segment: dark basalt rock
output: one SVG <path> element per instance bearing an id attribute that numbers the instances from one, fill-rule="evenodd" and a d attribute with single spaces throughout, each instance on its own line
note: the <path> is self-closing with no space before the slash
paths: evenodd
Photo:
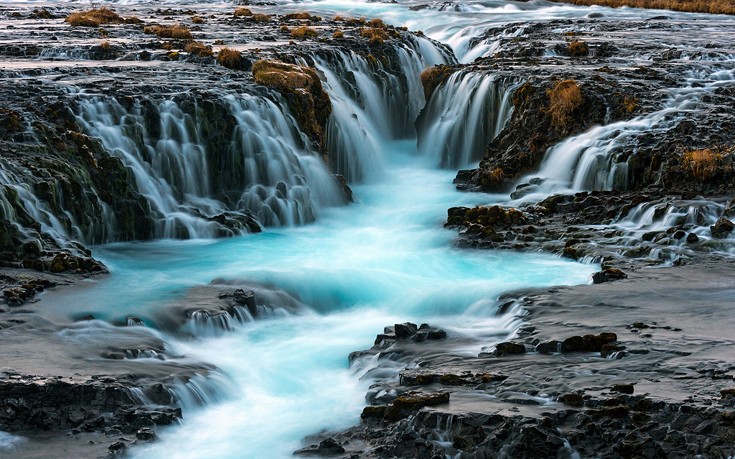
<path id="1" fill-rule="evenodd" d="M 525 354 L 526 350 L 525 346 L 521 344 L 512 342 L 503 342 L 496 345 L 494 350 L 492 354 L 499 357 L 506 355 L 510 355 Z"/>
<path id="2" fill-rule="evenodd" d="M 78 429 L 82 431 L 98 431 L 105 427 L 115 427 L 126 433 L 134 433 L 144 427 L 150 428 L 156 425 L 169 425 L 181 418 L 181 410 L 172 406 L 162 406 L 158 408 L 144 408 L 133 398 L 130 388 L 112 379 L 91 380 L 86 382 L 69 382 L 51 378 L 36 378 L 28 377 L 24 379 L 0 379 L 0 429 L 12 432 L 35 430 L 43 431 L 69 429 Z"/>
<path id="3" fill-rule="evenodd" d="M 735 223 L 723 217 L 722 217 L 710 228 L 713 237 L 718 238 L 724 238 L 728 236 L 735 228 Z"/>
<path id="4" fill-rule="evenodd" d="M 625 274 L 622 270 L 615 268 L 607 268 L 600 272 L 594 273 L 592 277 L 593 283 L 598 284 L 611 281 L 625 279 L 627 278 L 627 274 Z"/>
<path id="5" fill-rule="evenodd" d="M 345 453 L 345 448 L 332 438 L 328 438 L 321 441 L 318 445 L 314 445 L 295 451 L 294 455 L 327 457 Z"/>
<path id="6" fill-rule="evenodd" d="M 631 384 L 617 384 L 619 385 L 614 385 L 611 389 L 612 392 L 618 392 L 620 393 L 632 395 L 634 392 L 634 386 Z"/>
<path id="7" fill-rule="evenodd" d="M 385 408 L 384 419 L 389 422 L 395 422 L 405 418 L 424 407 L 430 406 L 434 406 L 448 403 L 450 396 L 448 392 L 427 393 L 417 392 L 410 392 L 397 398 Z"/>

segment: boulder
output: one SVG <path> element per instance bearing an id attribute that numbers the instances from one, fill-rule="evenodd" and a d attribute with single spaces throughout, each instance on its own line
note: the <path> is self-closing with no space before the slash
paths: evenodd
<path id="1" fill-rule="evenodd" d="M 710 227 L 711 233 L 714 238 L 726 238 L 735 228 L 735 224 L 731 221 L 724 217 L 720 217 L 715 224 Z"/>

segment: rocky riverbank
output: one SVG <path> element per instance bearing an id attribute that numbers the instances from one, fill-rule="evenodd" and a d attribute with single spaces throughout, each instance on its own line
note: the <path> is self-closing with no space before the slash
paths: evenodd
<path id="1" fill-rule="evenodd" d="M 316 444 L 301 453 L 328 456 L 371 458 L 406 457 L 427 458 L 446 455 L 465 457 L 574 457 L 574 453 L 584 457 L 727 457 L 732 452 L 735 430 L 734 415 L 735 365 L 729 357 L 735 344 L 730 337 L 733 263 L 730 259 L 703 261 L 694 266 L 667 268 L 644 268 L 629 272 L 628 279 L 606 284 L 508 293 L 499 299 L 503 309 L 513 311 L 524 323 L 506 342 L 489 347 L 473 359 L 457 353 L 457 337 L 448 334 L 443 346 L 408 340 L 384 348 L 381 358 L 392 367 L 399 361 L 407 366 L 396 379 L 388 378 L 373 385 L 359 427 L 340 433 L 308 440 Z M 401 406 L 401 416 L 391 415 Z"/>
<path id="2" fill-rule="evenodd" d="M 356 367 L 377 359 L 361 425 L 345 432 L 320 436 L 298 453 L 355 457 L 432 457 L 448 454 L 464 457 L 639 457 L 728 457 L 734 447 L 731 319 L 733 223 L 733 83 L 729 26 L 716 19 L 616 21 L 595 14 L 585 19 L 518 23 L 489 29 L 473 43 L 495 42 L 498 52 L 466 65 L 455 65 L 447 47 L 379 20 L 317 17 L 311 14 L 266 14 L 253 7 L 201 12 L 147 6 L 120 16 L 98 11 L 76 16 L 65 5 L 39 9 L 7 6 L 0 10 L 3 100 L 0 112 L 1 193 L 0 254 L 3 297 L 0 312 L 4 359 L 0 375 L 0 429 L 29 438 L 24 454 L 42 456 L 60 447 L 73 456 L 117 455 L 133 444 L 156 439 L 155 427 L 179 422 L 184 398 L 203 405 L 226 379 L 214 366 L 176 354 L 148 327 L 178 336 L 219 335 L 236 323 L 303 307 L 296 298 L 271 286 L 221 281 L 187 291 L 182 300 L 154 314 L 104 321 L 92 314 L 59 324 L 40 313 L 34 303 L 42 291 L 107 272 L 83 244 L 160 238 L 223 237 L 259 231 L 264 227 L 313 222 L 319 206 L 343 205 L 352 199 L 347 182 L 363 178 L 352 156 L 370 138 L 361 129 L 354 144 L 332 116 L 345 99 L 355 119 L 359 108 L 382 106 L 391 121 L 387 137 L 400 140 L 418 133 L 419 150 L 429 145 L 454 83 L 493 76 L 492 99 L 481 112 L 439 156 L 444 167 L 473 162 L 453 157 L 467 139 L 481 144 L 478 169 L 460 171 L 455 182 L 461 190 L 512 194 L 504 205 L 449 209 L 448 222 L 462 248 L 546 251 L 603 265 L 592 286 L 509 293 L 498 300 L 498 314 L 521 324 L 516 334 L 468 355 L 478 343 L 433 324 L 388 324 L 373 348 L 349 356 Z M 421 115 L 416 50 L 427 46 L 449 63 L 421 75 L 427 107 Z M 585 172 L 568 178 L 550 166 L 570 160 L 549 156 L 564 147 L 580 166 L 558 169 Z M 325 72 L 333 70 L 344 87 L 329 87 Z M 368 75 L 376 91 L 362 93 L 360 77 Z M 279 162 L 268 153 L 276 150 L 287 160 Z M 255 130 L 270 142 L 247 136 Z M 672 268 L 646 268 L 663 262 Z"/>
<path id="3" fill-rule="evenodd" d="M 431 68 L 423 76 L 430 111 L 447 87 L 478 74 L 492 74 L 510 92 L 513 110 L 505 127 L 491 140 L 478 169 L 460 171 L 455 182 L 460 189 L 510 194 L 510 204 L 449 209 L 446 227 L 459 230 L 458 245 L 463 248 L 548 251 L 573 259 L 602 262 L 602 270 L 593 277 L 594 285 L 508 293 L 498 299 L 498 313 L 521 321 L 517 333 L 469 358 L 465 337 L 448 333 L 439 341 L 377 337 L 374 348 L 350 355 L 354 366 L 369 365 L 363 355 L 379 361 L 367 376 L 380 375 L 368 394 L 360 425 L 344 432 L 324 434 L 306 439 L 307 446 L 296 454 L 351 458 L 516 457 L 729 457 L 735 449 L 735 365 L 732 360 L 731 315 L 733 262 L 732 253 L 733 118 L 726 114 L 733 103 L 733 78 L 693 98 L 687 110 L 679 111 L 677 98 L 707 83 L 686 79 L 706 67 L 717 73 L 719 59 L 731 53 L 730 43 L 696 32 L 709 23 L 693 21 L 684 27 L 685 40 L 630 40 L 631 36 L 669 36 L 673 24 L 665 16 L 641 24 L 600 20 L 523 24 L 486 33 L 500 37 L 515 29 L 495 55 L 464 66 Z M 562 148 L 576 149 L 577 175 L 562 178 L 542 175 L 569 158 L 552 153 Z M 586 177 L 585 151 L 600 151 Z M 410 325 L 398 324 L 385 330 L 393 336 Z"/>

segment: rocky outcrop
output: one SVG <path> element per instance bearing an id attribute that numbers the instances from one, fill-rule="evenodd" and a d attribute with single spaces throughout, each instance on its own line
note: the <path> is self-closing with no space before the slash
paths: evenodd
<path id="1" fill-rule="evenodd" d="M 157 408 L 143 406 L 142 401 L 136 399 L 129 387 L 111 379 L 93 379 L 86 381 L 68 381 L 52 378 L 36 377 L 16 374 L 0 379 L 0 430 L 12 432 L 20 432 L 33 430 L 46 431 L 73 429 L 81 431 L 104 431 L 134 434 L 143 429 L 176 423 L 181 417 L 181 409 L 173 406 L 173 399 L 168 394 L 167 401 Z"/>

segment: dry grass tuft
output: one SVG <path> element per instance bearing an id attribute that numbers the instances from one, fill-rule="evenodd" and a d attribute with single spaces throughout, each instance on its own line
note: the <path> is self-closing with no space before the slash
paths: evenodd
<path id="1" fill-rule="evenodd" d="M 213 51 L 211 46 L 204 45 L 203 43 L 195 41 L 190 41 L 192 42 L 187 43 L 184 49 L 184 51 L 190 54 L 202 57 L 209 57 L 213 55 Z"/>
<path id="2" fill-rule="evenodd" d="M 735 14 L 735 0 L 628 0 L 550 0 L 559 3 L 568 3 L 585 6 L 596 5 L 611 7 L 620 7 L 625 6 L 639 8 L 664 9 L 687 12 L 693 12 L 717 14 Z"/>
<path id="3" fill-rule="evenodd" d="M 143 32 L 147 34 L 154 34 L 161 38 L 168 38 L 186 40 L 191 40 L 193 37 L 190 30 L 185 26 L 177 24 L 172 26 L 162 26 L 158 25 L 145 27 Z"/>
<path id="4" fill-rule="evenodd" d="M 574 57 L 587 57 L 589 53 L 589 47 L 587 43 L 583 41 L 579 40 L 574 40 L 569 43 L 567 48 L 569 56 Z"/>
<path id="5" fill-rule="evenodd" d="M 724 154 L 715 152 L 710 149 L 702 149 L 685 152 L 683 156 L 683 168 L 696 179 L 701 181 L 705 181 L 713 177 L 717 173 L 721 166 Z"/>
<path id="6" fill-rule="evenodd" d="M 373 19 L 369 21 L 365 24 L 369 27 L 374 28 L 382 29 L 386 29 L 389 27 L 380 19 Z"/>
<path id="7" fill-rule="evenodd" d="M 306 89 L 319 82 L 318 76 L 314 70 L 310 68 L 269 60 L 259 60 L 253 64 L 252 70 L 254 79 L 256 83 L 282 90 L 291 91 Z"/>
<path id="8" fill-rule="evenodd" d="M 623 108 L 625 112 L 629 114 L 636 110 L 638 106 L 639 100 L 637 97 L 625 95 L 623 101 Z"/>
<path id="9" fill-rule="evenodd" d="M 125 19 L 112 10 L 107 8 L 101 8 L 80 12 L 72 13 L 64 20 L 72 26 L 93 27 L 97 27 L 102 24 L 124 23 Z"/>
<path id="10" fill-rule="evenodd" d="M 583 99 L 581 89 L 575 80 L 565 80 L 558 83 L 551 89 L 546 92 L 549 98 L 549 104 L 546 110 L 550 115 L 552 119 L 552 124 L 559 126 L 565 125 L 569 120 L 574 111 L 581 106 Z"/>
<path id="11" fill-rule="evenodd" d="M 247 8 L 242 7 L 234 10 L 233 15 L 236 17 L 244 17 L 253 16 L 253 14 L 251 10 Z"/>
<path id="12" fill-rule="evenodd" d="M 427 101 L 431 96 L 438 86 L 444 83 L 454 71 L 452 67 L 445 65 L 439 65 L 425 69 L 421 74 L 420 77 L 424 92 L 425 97 Z"/>
<path id="13" fill-rule="evenodd" d="M 272 17 L 266 14 L 254 14 L 251 18 L 253 21 L 263 23 L 261 22 L 266 22 L 270 21 L 271 18 Z"/>
<path id="14" fill-rule="evenodd" d="M 217 55 L 216 60 L 218 64 L 231 69 L 241 69 L 243 65 L 243 59 L 240 52 L 234 49 L 228 48 L 223 48 L 218 51 Z"/>
<path id="15" fill-rule="evenodd" d="M 335 39 L 343 39 L 344 37 L 345 36 L 343 31 L 341 30 L 337 30 L 333 33 L 332 37 Z"/>
<path id="16" fill-rule="evenodd" d="M 285 20 L 307 20 L 317 22 L 321 21 L 321 17 L 313 15 L 307 12 L 299 12 L 297 13 L 293 13 L 284 15 L 283 18 Z"/>
<path id="17" fill-rule="evenodd" d="M 203 24 L 207 21 L 203 18 L 198 16 L 193 16 L 191 19 L 192 23 L 197 24 Z"/>
<path id="18" fill-rule="evenodd" d="M 317 37 L 319 34 L 315 29 L 308 27 L 304 26 L 300 27 L 291 30 L 291 36 L 294 38 L 305 40 L 304 39 Z"/>
<path id="19" fill-rule="evenodd" d="M 384 41 L 389 39 L 389 35 L 385 29 L 381 28 L 360 28 L 360 34 L 361 36 L 369 39 L 371 45 L 381 45 Z"/>

